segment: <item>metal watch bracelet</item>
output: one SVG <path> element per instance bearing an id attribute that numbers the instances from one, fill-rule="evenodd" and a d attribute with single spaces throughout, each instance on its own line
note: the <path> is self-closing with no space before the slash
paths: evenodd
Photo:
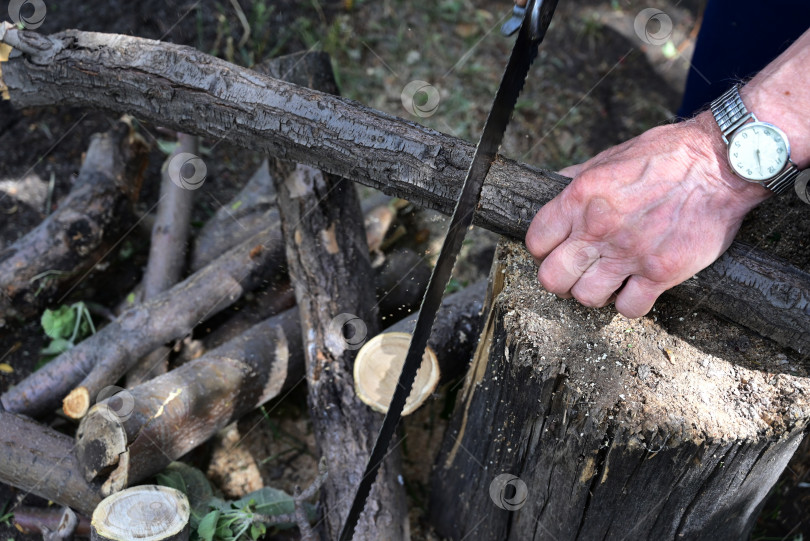
<path id="1" fill-rule="evenodd" d="M 750 120 L 758 121 L 755 115 L 747 109 L 741 98 L 739 91 L 740 84 L 736 84 L 718 98 L 712 102 L 711 109 L 715 119 L 722 133 L 724 142 L 728 145 L 728 138 L 735 131 Z M 796 178 L 800 172 L 797 166 L 788 158 L 787 163 L 780 173 L 769 179 L 758 182 L 745 179 L 750 182 L 758 183 L 777 194 L 781 194 L 793 188 Z"/>

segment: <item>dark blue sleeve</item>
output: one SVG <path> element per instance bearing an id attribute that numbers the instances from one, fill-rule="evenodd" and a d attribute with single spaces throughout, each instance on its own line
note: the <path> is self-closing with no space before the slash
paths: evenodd
<path id="1" fill-rule="evenodd" d="M 709 0 L 698 36 L 681 107 L 678 112 L 679 116 L 688 117 L 707 107 L 709 103 L 741 79 L 753 76 L 781 53 L 806 30 L 810 27 L 810 0 Z"/>

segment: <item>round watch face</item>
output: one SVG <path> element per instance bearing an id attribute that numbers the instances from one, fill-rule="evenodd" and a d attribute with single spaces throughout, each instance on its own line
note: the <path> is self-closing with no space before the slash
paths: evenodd
<path id="1" fill-rule="evenodd" d="M 730 165 L 737 174 L 746 179 L 753 181 L 761 181 L 769 179 L 780 173 L 787 163 L 789 158 L 790 150 L 787 138 L 783 132 L 775 126 L 764 122 L 755 122 L 745 125 L 736 131 L 729 141 L 728 151 Z"/>

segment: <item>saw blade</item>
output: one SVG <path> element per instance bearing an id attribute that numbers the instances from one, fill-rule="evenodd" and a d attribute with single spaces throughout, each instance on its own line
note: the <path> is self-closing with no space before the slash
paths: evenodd
<path id="1" fill-rule="evenodd" d="M 385 458 L 423 357 L 435 318 L 454 267 L 457 257 L 479 201 L 484 181 L 500 147 L 506 128 L 533 61 L 537 55 L 538 46 L 544 37 L 558 0 L 542 0 L 542 2 L 529 1 L 519 32 L 454 210 L 443 245 L 426 290 L 403 367 L 393 396 L 340 536 L 340 541 L 350 541 L 380 467 Z"/>

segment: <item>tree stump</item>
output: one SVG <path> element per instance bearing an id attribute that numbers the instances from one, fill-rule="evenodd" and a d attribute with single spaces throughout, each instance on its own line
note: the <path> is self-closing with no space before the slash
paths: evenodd
<path id="1" fill-rule="evenodd" d="M 810 412 L 810 378 L 793 353 L 743 328 L 670 300 L 659 301 L 651 315 L 633 321 L 615 313 L 615 308 L 590 309 L 544 292 L 536 281 L 536 266 L 521 244 L 501 242 L 493 265 L 485 324 L 464 390 L 459 397 L 433 472 L 431 518 L 439 533 L 454 539 L 743 539 L 749 535 L 764 499 L 802 439 Z"/>
<path id="2" fill-rule="evenodd" d="M 93 513 L 91 524 L 91 541 L 124 541 L 135 539 L 146 541 L 187 541 L 189 537 L 189 528 L 190 508 L 188 500 L 182 492 L 172 488 L 155 485 L 142 485 L 118 492 L 102 500 Z"/>

